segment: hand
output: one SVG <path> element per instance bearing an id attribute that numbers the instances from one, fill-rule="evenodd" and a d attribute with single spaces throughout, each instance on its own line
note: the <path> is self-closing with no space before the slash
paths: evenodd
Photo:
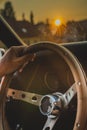
<path id="1" fill-rule="evenodd" d="M 22 46 L 14 46 L 12 47 L 6 51 L 6 52 L 2 58 L 0 62 L 0 78 L 2 76 L 13 72 L 24 66 L 27 62 L 32 61 L 34 60 L 35 56 L 35 54 L 29 54 L 28 49 L 30 47 Z"/>

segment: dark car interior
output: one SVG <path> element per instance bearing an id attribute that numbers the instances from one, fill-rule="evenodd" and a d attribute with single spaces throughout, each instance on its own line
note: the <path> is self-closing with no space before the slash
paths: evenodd
<path id="1" fill-rule="evenodd" d="M 36 55 L 34 62 L 32 62 L 28 63 L 21 73 L 18 71 L 10 75 L 6 76 L 2 84 L 1 99 L 2 99 L 1 104 L 1 108 L 0 112 L 1 116 L 1 125 L 1 129 L 0 130 L 35 130 L 33 129 L 40 130 L 86 130 L 87 126 L 87 101 L 86 97 L 87 93 L 87 85 L 86 81 L 87 71 L 87 44 L 86 40 L 85 42 L 70 43 L 58 45 L 55 43 L 44 41 L 45 42 L 36 43 L 35 45 L 31 45 L 29 53 L 35 53 Z M 25 45 L 25 44 L 17 35 L 13 30 L 6 22 L 1 16 L 0 18 L 0 39 L 7 47 L 8 48 L 14 45 L 14 46 Z M 54 105 L 56 101 L 57 105 Z M 75 91 L 74 89 L 73 85 L 74 87 L 75 85 Z"/>

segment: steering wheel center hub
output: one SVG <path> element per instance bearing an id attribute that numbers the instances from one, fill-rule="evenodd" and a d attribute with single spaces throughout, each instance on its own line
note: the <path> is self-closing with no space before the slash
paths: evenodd
<path id="1" fill-rule="evenodd" d="M 43 96 L 40 102 L 39 108 L 41 113 L 44 115 L 49 116 L 56 116 L 60 114 L 62 107 L 62 101 L 59 95 L 55 94 L 53 95 L 47 95 Z"/>

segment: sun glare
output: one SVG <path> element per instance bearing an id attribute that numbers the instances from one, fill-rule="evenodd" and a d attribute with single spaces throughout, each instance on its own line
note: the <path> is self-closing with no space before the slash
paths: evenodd
<path id="1" fill-rule="evenodd" d="M 56 21 L 55 19 L 55 24 L 56 26 L 60 26 L 61 24 L 61 20 L 57 19 Z"/>

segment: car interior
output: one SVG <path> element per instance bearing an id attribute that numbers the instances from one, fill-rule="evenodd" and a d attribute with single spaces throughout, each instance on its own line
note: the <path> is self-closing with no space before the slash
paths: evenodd
<path id="1" fill-rule="evenodd" d="M 73 42 L 58 44 L 54 42 L 48 41 L 41 41 L 30 45 L 29 54 L 34 52 L 36 56 L 33 62 L 29 62 L 21 72 L 17 71 L 11 74 L 2 77 L 0 84 L 0 89 L 1 87 L 0 94 L 0 130 L 56 130 L 87 130 L 87 41 Z M 4 56 L 5 51 L 12 46 L 16 46 L 27 45 L 23 41 L 14 30 L 6 21 L 1 15 L 0 17 L 0 40 L 3 44 L 0 50 L 0 57 Z"/>

